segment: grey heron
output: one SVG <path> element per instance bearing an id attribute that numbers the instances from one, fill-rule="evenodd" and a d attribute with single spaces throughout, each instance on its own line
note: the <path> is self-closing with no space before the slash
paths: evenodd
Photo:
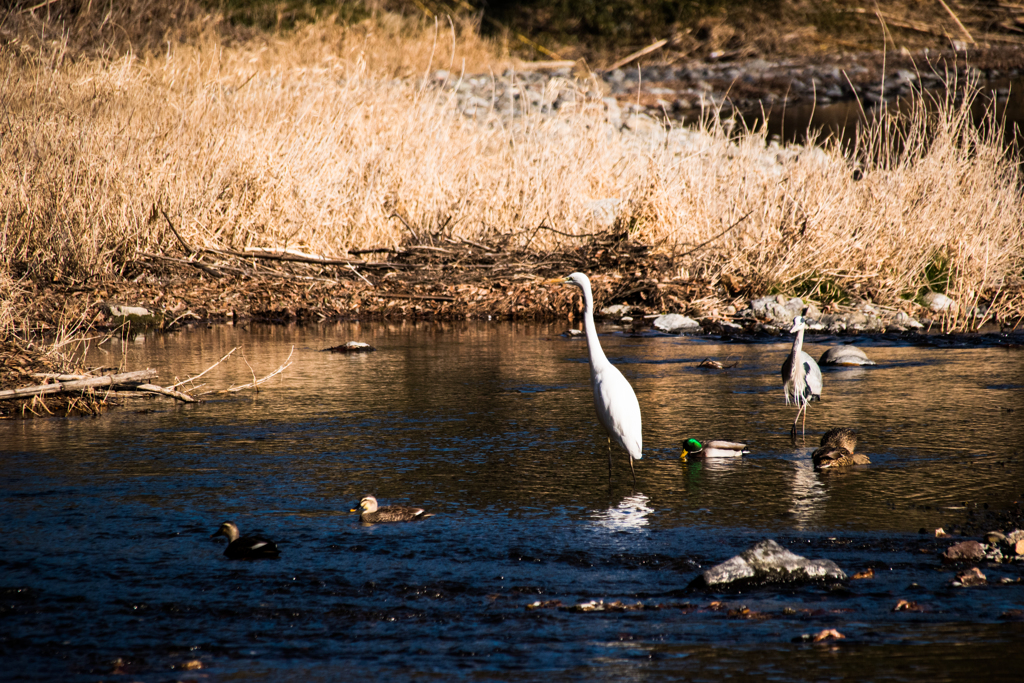
<path id="1" fill-rule="evenodd" d="M 807 328 L 807 320 L 802 316 L 797 316 L 789 333 L 796 333 L 791 352 L 782 365 L 781 372 L 784 384 L 784 392 L 787 406 L 792 401 L 798 405 L 798 412 L 791 430 L 791 436 L 795 441 L 797 424 L 803 416 L 801 431 L 805 434 L 806 414 L 808 404 L 816 398 L 820 401 L 820 396 L 822 389 L 822 375 L 820 369 L 811 356 L 802 350 L 804 332 Z"/>

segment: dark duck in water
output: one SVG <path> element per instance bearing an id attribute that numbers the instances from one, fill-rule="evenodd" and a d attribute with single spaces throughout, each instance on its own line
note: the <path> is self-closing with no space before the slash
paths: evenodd
<path id="1" fill-rule="evenodd" d="M 280 551 L 274 542 L 257 536 L 247 537 L 242 537 L 236 524 L 229 522 L 224 522 L 217 531 L 210 537 L 224 536 L 230 541 L 223 554 L 230 559 L 275 559 L 279 557 Z"/>

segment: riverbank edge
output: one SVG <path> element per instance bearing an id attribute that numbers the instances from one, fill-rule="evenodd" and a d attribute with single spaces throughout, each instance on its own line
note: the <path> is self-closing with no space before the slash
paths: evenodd
<path id="1" fill-rule="evenodd" d="M 636 259 L 628 264 L 640 277 L 626 277 L 620 269 L 537 266 L 491 278 L 471 278 L 464 272 L 447 274 L 435 263 L 372 283 L 353 270 L 306 265 L 264 267 L 261 277 L 224 274 L 223 267 L 157 263 L 134 279 L 73 284 L 21 282 L 16 303 L 23 312 L 32 311 L 33 326 L 18 329 L 0 342 L 0 390 L 39 384 L 41 375 L 60 373 L 106 373 L 133 368 L 84 368 L 77 352 L 88 338 L 94 346 L 105 338 L 180 331 L 220 324 L 312 325 L 351 321 L 376 322 L 410 321 L 447 323 L 465 321 L 564 323 L 566 337 L 581 326 L 582 301 L 572 288 L 546 284 L 544 280 L 578 270 L 590 272 L 600 321 L 630 334 L 703 337 L 750 343 L 785 339 L 796 314 L 812 320 L 811 337 L 834 343 L 860 338 L 914 345 L 1024 347 L 1024 326 L 988 320 L 984 311 L 973 311 L 976 332 L 949 334 L 942 331 L 951 319 L 965 314 L 938 294 L 930 307 L 909 300 L 898 309 L 865 302 L 829 303 L 779 294 L 731 295 L 725 285 L 673 278 L 649 258 L 642 268 Z M 0 402 L 0 418 L 92 415 L 125 402 L 97 391 L 38 399 Z"/>

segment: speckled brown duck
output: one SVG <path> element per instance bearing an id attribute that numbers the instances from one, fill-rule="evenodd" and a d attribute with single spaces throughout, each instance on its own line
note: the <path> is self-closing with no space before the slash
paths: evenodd
<path id="1" fill-rule="evenodd" d="M 855 453 L 857 441 L 856 433 L 851 429 L 843 427 L 829 429 L 822 437 L 821 446 L 812 453 L 812 461 L 815 468 L 820 469 L 838 468 L 856 465 L 870 464 L 870 460 L 866 455 Z"/>
<path id="2" fill-rule="evenodd" d="M 395 505 L 379 507 L 376 498 L 372 496 L 366 496 L 361 499 L 359 504 L 360 514 L 360 520 L 365 523 L 411 522 L 421 520 L 433 515 L 421 508 L 408 506 Z"/>
<path id="3" fill-rule="evenodd" d="M 257 536 L 244 537 L 240 535 L 238 526 L 231 522 L 223 522 L 217 532 L 210 537 L 224 536 L 230 541 L 223 554 L 230 559 L 275 559 L 279 557 L 280 551 L 274 542 Z"/>

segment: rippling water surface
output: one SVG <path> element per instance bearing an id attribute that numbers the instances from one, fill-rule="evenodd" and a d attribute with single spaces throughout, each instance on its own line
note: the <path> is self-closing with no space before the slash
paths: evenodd
<path id="1" fill-rule="evenodd" d="M 1015 348 L 929 348 L 877 341 L 865 348 L 878 366 L 825 372 L 824 401 L 810 407 L 806 442 L 794 447 L 788 436 L 795 409 L 784 404 L 778 372 L 789 342 L 751 345 L 672 337 L 627 337 L 609 328 L 601 338 L 607 353 L 635 386 L 644 416 L 644 453 L 633 489 L 625 454 L 616 450 L 613 485 L 608 484 L 605 439 L 593 413 L 584 341 L 560 337 L 561 328 L 504 324 L 379 324 L 307 328 L 211 328 L 104 346 L 93 362 L 160 369 L 162 381 L 203 370 L 237 344 L 243 351 L 203 378 L 215 389 L 273 371 L 295 346 L 294 365 L 259 392 L 219 396 L 198 406 L 142 401 L 97 417 L 0 423 L 4 487 L 0 496 L 0 654 L 4 680 L 397 680 L 721 680 L 727 678 L 906 680 L 1018 680 L 1024 664 L 1021 567 L 983 565 L 989 586 L 957 589 L 937 556 L 951 541 L 934 539 L 934 528 L 983 528 L 1021 499 L 1024 488 L 1024 354 Z M 770 537 L 802 555 L 833 559 L 849 574 L 873 567 L 875 576 L 840 588 L 810 586 L 719 595 L 686 588 L 701 570 Z M 814 473 L 809 455 L 824 430 L 838 424 L 856 428 L 873 465 L 848 472 Z M 283 555 L 278 561 L 240 562 L 223 558 L 223 539 L 208 538 L 224 519 L 277 540 Z M 437 515 L 419 524 L 361 525 L 349 510 L 368 492 L 383 502 L 425 506 Z M 687 437 L 748 440 L 752 453 L 740 460 L 682 462 L 679 445 Z M 378 352 L 346 357 L 319 351 L 352 338 L 372 343 Z M 586 612 L 573 607 L 601 599 L 643 609 Z M 846 638 L 813 645 L 798 639 L 834 627 Z M 705 356 L 733 365 L 723 371 L 696 367 Z M 915 601 L 922 611 L 893 612 L 900 599 Z M 811 339 L 808 350 L 816 358 L 830 342 Z"/>

